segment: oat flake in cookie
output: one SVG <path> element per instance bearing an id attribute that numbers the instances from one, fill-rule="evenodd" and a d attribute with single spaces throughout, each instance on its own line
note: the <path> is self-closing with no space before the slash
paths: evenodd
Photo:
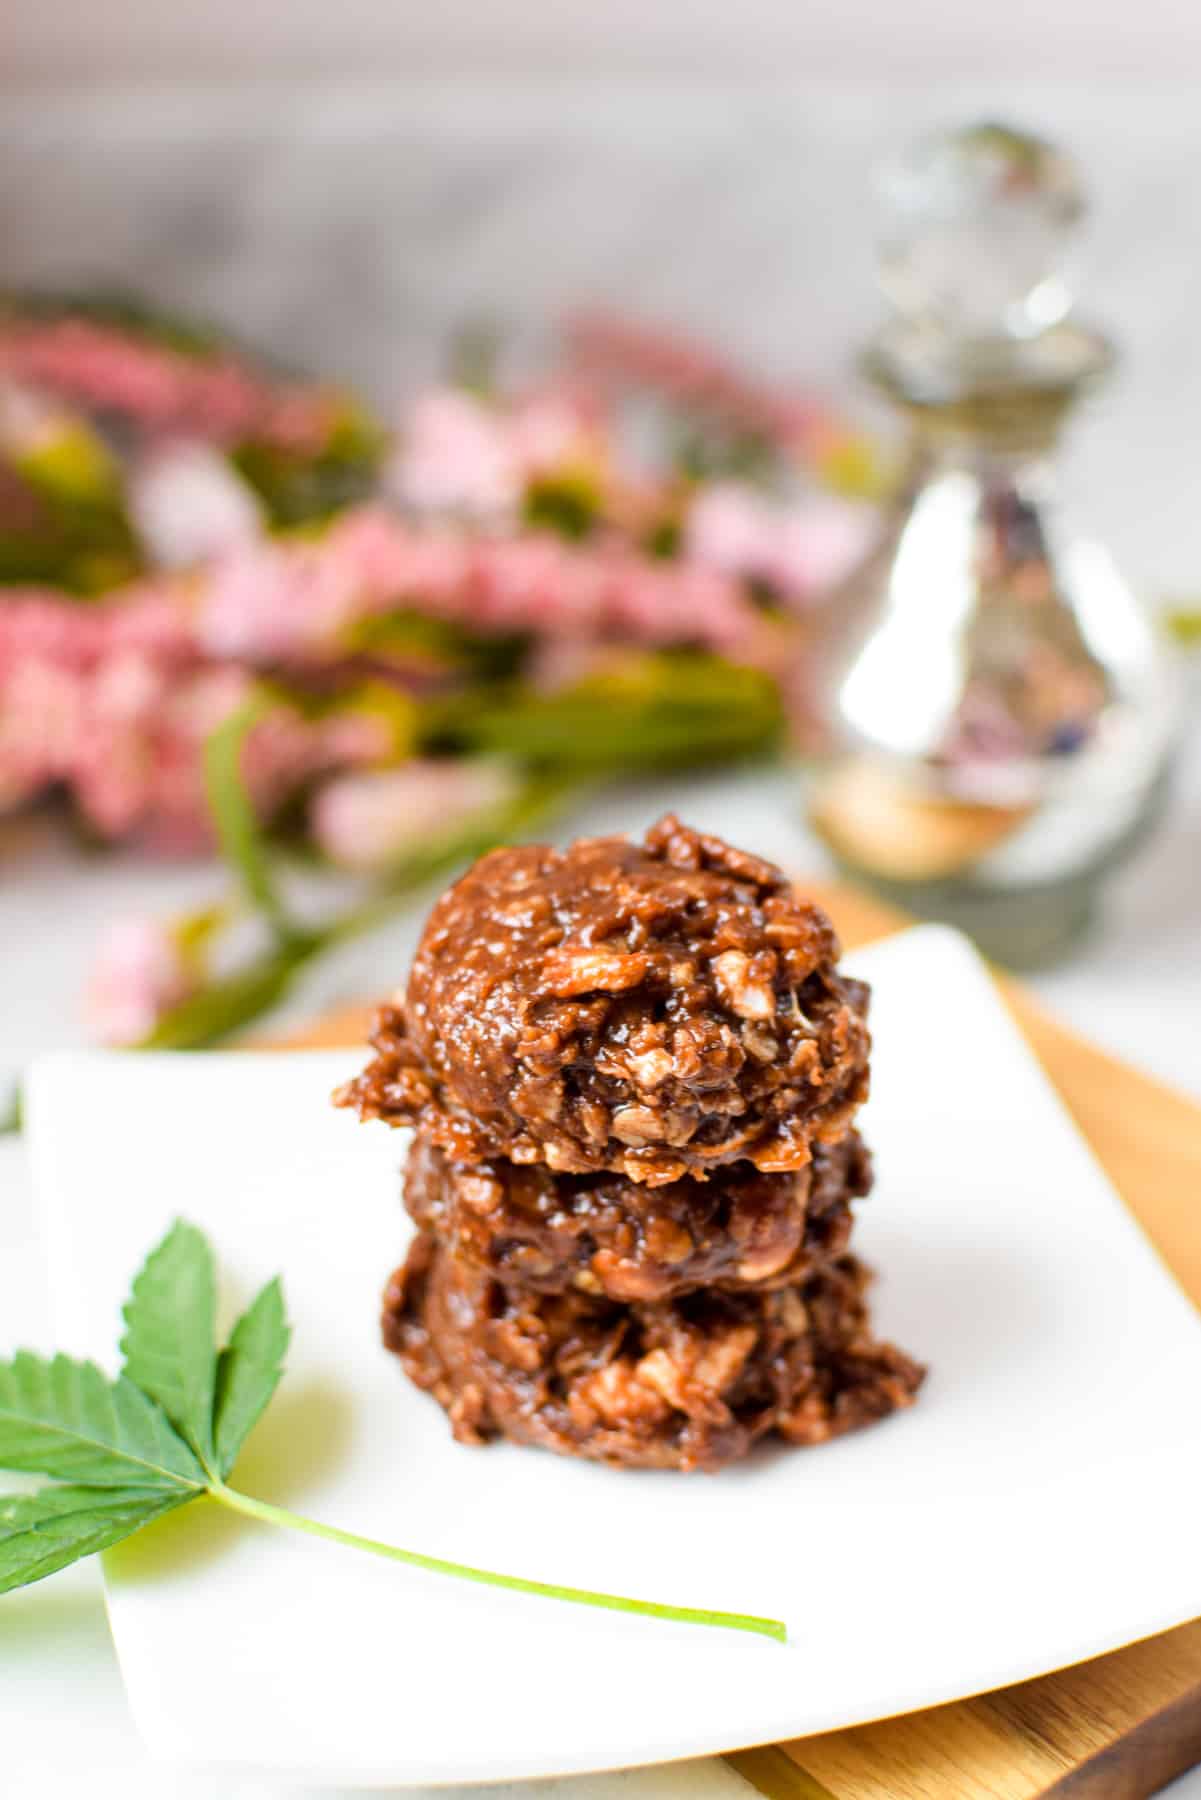
<path id="1" fill-rule="evenodd" d="M 498 850 L 483 858 L 438 901 L 427 923 L 405 993 L 380 1012 L 371 1065 L 341 1096 L 366 1116 L 413 1124 L 460 1163 L 498 1156 L 571 1174 L 609 1169 L 650 1184 L 709 1174 L 737 1159 L 770 1173 L 804 1167 L 814 1140 L 841 1138 L 867 1091 L 866 988 L 837 972 L 838 941 L 824 912 L 798 895 L 780 869 L 667 817 L 638 844 L 623 838 L 584 839 L 563 850 L 537 846 Z"/>

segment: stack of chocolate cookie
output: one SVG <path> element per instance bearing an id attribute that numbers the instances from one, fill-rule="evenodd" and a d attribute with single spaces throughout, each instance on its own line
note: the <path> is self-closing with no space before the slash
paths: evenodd
<path id="1" fill-rule="evenodd" d="M 404 1198 L 420 1232 L 385 1296 L 384 1335 L 414 1380 L 437 1396 L 464 1442 L 499 1435 L 617 1464 L 715 1469 L 769 1432 L 810 1445 L 910 1403 L 923 1373 L 905 1354 L 870 1337 L 863 1266 L 847 1252 L 852 1202 L 870 1189 L 870 1159 L 852 1124 L 868 1083 L 867 989 L 837 971 L 838 944 L 825 914 L 797 896 L 779 869 L 666 817 L 638 845 L 620 837 L 498 851 L 483 858 L 433 908 L 404 995 L 379 1013 L 372 1062 L 338 1097 L 362 1116 L 414 1127 Z"/>

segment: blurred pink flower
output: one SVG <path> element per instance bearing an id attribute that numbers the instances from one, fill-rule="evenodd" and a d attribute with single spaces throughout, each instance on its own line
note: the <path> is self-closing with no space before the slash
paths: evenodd
<path id="1" fill-rule="evenodd" d="M 687 513 L 684 536 L 685 553 L 693 559 L 735 576 L 758 570 L 771 534 L 771 513 L 760 494 L 748 487 L 734 482 L 716 482 L 699 489 Z"/>
<path id="2" fill-rule="evenodd" d="M 101 656 L 132 650 L 151 655 L 175 668 L 197 664 L 201 659 L 201 648 L 183 600 L 187 590 L 176 577 L 165 575 L 147 579 L 122 590 L 104 604 L 93 603 L 88 610 L 97 615 L 96 655 Z"/>
<path id="3" fill-rule="evenodd" d="M 304 452 L 320 450 L 330 431 L 333 400 L 319 389 L 265 380 L 225 349 L 205 356 L 186 354 L 137 334 L 74 315 L 43 320 L 11 319 L 0 325 L 0 376 L 51 391 L 84 406 L 127 415 L 151 431 L 192 435 L 223 444 L 253 437 L 285 450 Z"/>
<path id="4" fill-rule="evenodd" d="M 480 632 L 532 636 L 545 657 L 550 645 L 693 645 L 772 669 L 781 659 L 780 626 L 766 619 L 730 566 L 752 560 L 766 572 L 773 552 L 809 580 L 828 552 L 830 536 L 788 537 L 738 490 L 711 489 L 689 525 L 707 558 L 655 559 L 616 533 L 573 545 L 546 531 L 487 536 L 400 520 L 381 507 L 351 508 L 320 533 L 244 543 L 185 575 L 145 579 L 100 602 L 81 604 L 47 589 L 10 589 L 0 609 L 0 804 L 14 805 L 57 783 L 69 789 L 87 822 L 108 838 L 135 837 L 175 851 L 202 847 L 210 841 L 202 777 L 202 744 L 212 728 L 250 693 L 254 669 L 329 661 L 355 621 L 406 606 Z M 306 720 L 282 706 L 256 728 L 247 747 L 247 780 L 264 816 L 323 773 L 381 760 L 389 749 L 382 720 Z M 752 556 L 753 527 L 767 542 Z"/>
<path id="5" fill-rule="evenodd" d="M 617 538 L 577 546 L 546 532 L 487 537 L 406 523 L 375 507 L 348 510 L 318 538 L 266 542 L 223 558 L 198 582 L 193 600 L 196 637 L 207 654 L 265 665 L 329 654 L 341 632 L 358 619 L 404 606 L 484 632 L 631 638 L 642 644 L 690 643 L 738 656 L 758 639 L 760 616 L 739 582 L 697 561 L 668 561 L 648 556 Z"/>
<path id="6" fill-rule="evenodd" d="M 439 387 L 418 398 L 407 415 L 399 445 L 384 475 L 384 489 L 404 506 L 420 514 L 444 515 L 482 523 L 510 523 L 519 513 L 524 492 L 530 481 L 560 468 L 598 459 L 600 443 L 591 414 L 566 390 L 542 389 L 506 403 L 489 404 L 460 389 Z"/>
<path id="7" fill-rule="evenodd" d="M 85 1005 L 89 1028 L 99 1041 L 114 1046 L 133 1046 L 146 1038 L 166 1011 L 186 999 L 198 986 L 197 972 L 190 967 L 177 935 L 164 923 L 149 917 L 130 917 L 111 923 L 102 939 L 86 990 Z"/>
<path id="8" fill-rule="evenodd" d="M 132 591 L 130 603 L 87 606 L 28 593 L 20 600 L 0 604 L 0 806 L 15 806 L 58 784 L 67 788 L 87 823 L 105 838 L 134 838 L 175 853 L 207 849 L 212 840 L 203 776 L 203 747 L 211 731 L 252 693 L 253 674 L 230 662 L 205 661 L 183 627 L 181 609 L 150 587 Z M 324 774 L 381 760 L 391 747 L 385 720 L 364 713 L 307 719 L 282 703 L 263 718 L 248 737 L 244 775 L 261 815 L 268 816 L 291 794 Z"/>
<path id="9" fill-rule="evenodd" d="M 309 811 L 314 838 L 326 856 L 341 867 L 364 872 L 382 869 L 409 853 L 439 843 L 466 827 L 476 817 L 503 807 L 515 794 L 515 777 L 508 768 L 498 762 L 415 759 L 399 767 L 336 777 L 317 791 Z"/>
<path id="10" fill-rule="evenodd" d="M 250 696 L 253 681 L 246 672 L 231 666 L 195 670 L 184 678 L 170 678 L 148 661 L 131 656 L 106 666 L 92 685 L 71 772 L 74 795 L 85 818 L 106 837 L 138 837 L 153 848 L 174 854 L 195 853 L 211 847 L 212 834 L 203 769 L 204 744 L 215 728 Z M 265 715 L 248 735 L 243 757 L 243 776 L 258 816 L 269 819 L 289 796 L 333 770 L 374 762 L 389 748 L 387 721 L 369 716 L 309 720 L 282 704 Z"/>
<path id="11" fill-rule="evenodd" d="M 601 453 L 601 442 L 594 410 L 583 406 L 569 391 L 548 388 L 528 394 L 512 405 L 506 417 L 506 433 L 511 453 L 524 481 L 551 473 L 558 468 L 597 460 Z"/>
<path id="12" fill-rule="evenodd" d="M 65 667 L 82 668 L 93 660 L 104 637 L 101 608 L 76 604 L 52 589 L 29 588 L 8 588 L 0 605 L 0 681 L 4 680 L 29 659 L 46 660 Z"/>
<path id="13" fill-rule="evenodd" d="M 198 851 L 212 842 L 202 765 L 203 744 L 212 730 L 250 695 L 250 677 L 235 668 L 196 670 L 179 677 L 139 651 L 126 651 L 101 663 L 85 689 L 81 720 L 69 772 L 73 795 L 85 820 L 105 838 L 140 837 L 163 850 L 179 853 Z"/>
<path id="14" fill-rule="evenodd" d="M 83 702 L 83 682 L 78 673 L 49 659 L 30 657 L 12 667 L 0 684 L 0 810 L 16 807 L 67 775 L 79 731 Z"/>
<path id="15" fill-rule="evenodd" d="M 207 655 L 265 665 L 307 658 L 328 648 L 340 629 L 366 610 L 355 560 L 340 556 L 335 527 L 322 539 L 264 541 L 232 550 L 204 571 L 195 589 L 193 617 L 197 643 Z"/>
<path id="16" fill-rule="evenodd" d="M 243 764 L 246 783 L 260 813 L 269 818 L 293 793 L 339 771 L 367 769 L 383 760 L 393 749 L 392 728 L 386 718 L 368 713 L 336 713 L 310 720 L 288 707 L 280 706 L 267 713 L 248 736 Z"/>
<path id="17" fill-rule="evenodd" d="M 878 527 L 878 516 L 868 507 L 826 496 L 813 498 L 778 521 L 763 565 L 763 576 L 776 591 L 803 604 L 819 600 L 850 573 L 866 552 Z"/>
<path id="18" fill-rule="evenodd" d="M 181 588 L 169 581 L 145 581 L 124 589 L 110 600 L 82 604 L 50 588 L 5 588 L 0 605 L 0 685 L 11 671 L 31 659 L 44 660 L 79 671 L 91 670 L 102 658 L 124 649 L 137 649 L 177 664 L 198 660 L 196 638 L 181 602 Z"/>
<path id="19" fill-rule="evenodd" d="M 521 502 L 522 472 L 501 416 L 466 391 L 439 387 L 418 398 L 407 416 L 401 442 L 384 473 L 384 486 L 400 503 L 422 513 L 443 513 L 478 519 L 510 516 Z"/>
<path id="20" fill-rule="evenodd" d="M 122 762 L 122 736 L 118 730 L 111 740 L 105 728 L 114 706 L 128 716 L 134 690 L 149 706 L 197 660 L 178 608 L 148 587 L 132 590 L 125 605 L 82 605 L 46 591 L 22 590 L 0 604 L 0 805 L 13 806 L 55 784 L 86 786 L 92 768 L 115 784 Z"/>
<path id="21" fill-rule="evenodd" d="M 265 523 L 259 501 L 225 456 L 210 444 L 195 440 L 177 440 L 148 449 L 136 460 L 127 485 L 127 505 L 138 535 L 153 564 L 166 568 L 186 568 L 261 537 Z"/>
<path id="22" fill-rule="evenodd" d="M 736 577 L 760 581 L 784 599 L 805 606 L 817 601 L 853 568 L 870 542 L 875 517 L 870 509 L 822 495 L 785 509 L 771 503 L 756 491 L 736 483 L 716 483 L 698 490 L 685 525 L 685 554 L 691 558 Z"/>
<path id="23" fill-rule="evenodd" d="M 442 617 L 453 610 L 453 597 L 463 583 L 473 540 L 453 528 L 440 525 L 412 525 L 401 520 L 384 507 L 367 505 L 346 511 L 331 526 L 320 541 L 325 554 L 339 569 L 342 580 L 355 597 L 352 613 L 369 614 L 405 605 Z"/>
<path id="24" fill-rule="evenodd" d="M 672 330 L 641 324 L 611 313 L 593 312 L 578 315 L 568 323 L 569 345 L 580 369 L 602 380 L 657 390 L 676 404 L 707 411 L 737 431 L 776 442 L 782 449 L 810 458 L 828 433 L 829 409 L 817 396 L 751 377 L 709 345 Z"/>
<path id="25" fill-rule="evenodd" d="M 45 396 L 17 383 L 0 379 L 0 445 L 11 455 L 24 456 L 51 445 L 64 426 L 75 423 Z"/>

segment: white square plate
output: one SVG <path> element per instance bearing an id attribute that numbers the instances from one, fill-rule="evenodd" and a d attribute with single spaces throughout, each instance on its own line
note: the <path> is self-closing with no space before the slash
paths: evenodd
<path id="1" fill-rule="evenodd" d="M 152 1748 L 172 1758 L 301 1780 L 368 1785 L 529 1777 L 687 1756 L 818 1731 L 954 1699 L 1097 1654 L 1201 1613 L 1195 1508 L 1201 1483 L 1201 1324 L 1105 1180 L 1007 1016 L 974 952 L 951 932 L 922 927 L 852 960 L 874 982 L 875 1079 L 865 1128 L 877 1154 L 878 1190 L 860 1212 L 860 1247 L 881 1272 L 875 1300 L 880 1329 L 932 1365 L 927 1387 L 913 1411 L 822 1449 L 765 1455 L 714 1478 L 616 1472 L 510 1446 L 464 1449 L 378 1341 L 378 1296 L 409 1235 L 397 1198 L 401 1138 L 330 1109 L 328 1091 L 359 1055 L 67 1056 L 42 1063 L 31 1082 L 30 1127 L 51 1247 L 60 1343 L 113 1365 L 121 1302 L 142 1255 L 177 1214 L 210 1233 L 236 1300 L 278 1269 L 296 1329 L 285 1384 L 238 1470 L 238 1486 L 331 1523 L 443 1556 L 578 1585 L 784 1617 L 790 1644 L 624 1617 L 481 1589 L 192 1506 L 105 1559 L 112 1627 L 135 1716 Z"/>

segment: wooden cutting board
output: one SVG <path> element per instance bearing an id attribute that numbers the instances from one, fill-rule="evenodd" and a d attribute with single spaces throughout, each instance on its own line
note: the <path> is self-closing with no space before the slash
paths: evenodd
<path id="1" fill-rule="evenodd" d="M 727 1759 L 768 1800 L 1075 1800 L 1141 1800 L 1201 1759 L 1201 1621 L 1071 1669 L 978 1698 L 858 1728 L 734 1754 Z M 1001 976 L 1000 988 L 1016 1020 L 1115 1185 L 1186 1292 L 1201 1308 L 1201 1107 L 1125 1066 L 1047 1018 L 1018 984 Z M 809 884 L 808 891 L 828 908 L 849 947 L 896 930 L 898 916 L 850 888 Z M 278 1047 L 335 1046 L 365 1041 L 371 1008 L 360 1004 L 326 1016 Z"/>

